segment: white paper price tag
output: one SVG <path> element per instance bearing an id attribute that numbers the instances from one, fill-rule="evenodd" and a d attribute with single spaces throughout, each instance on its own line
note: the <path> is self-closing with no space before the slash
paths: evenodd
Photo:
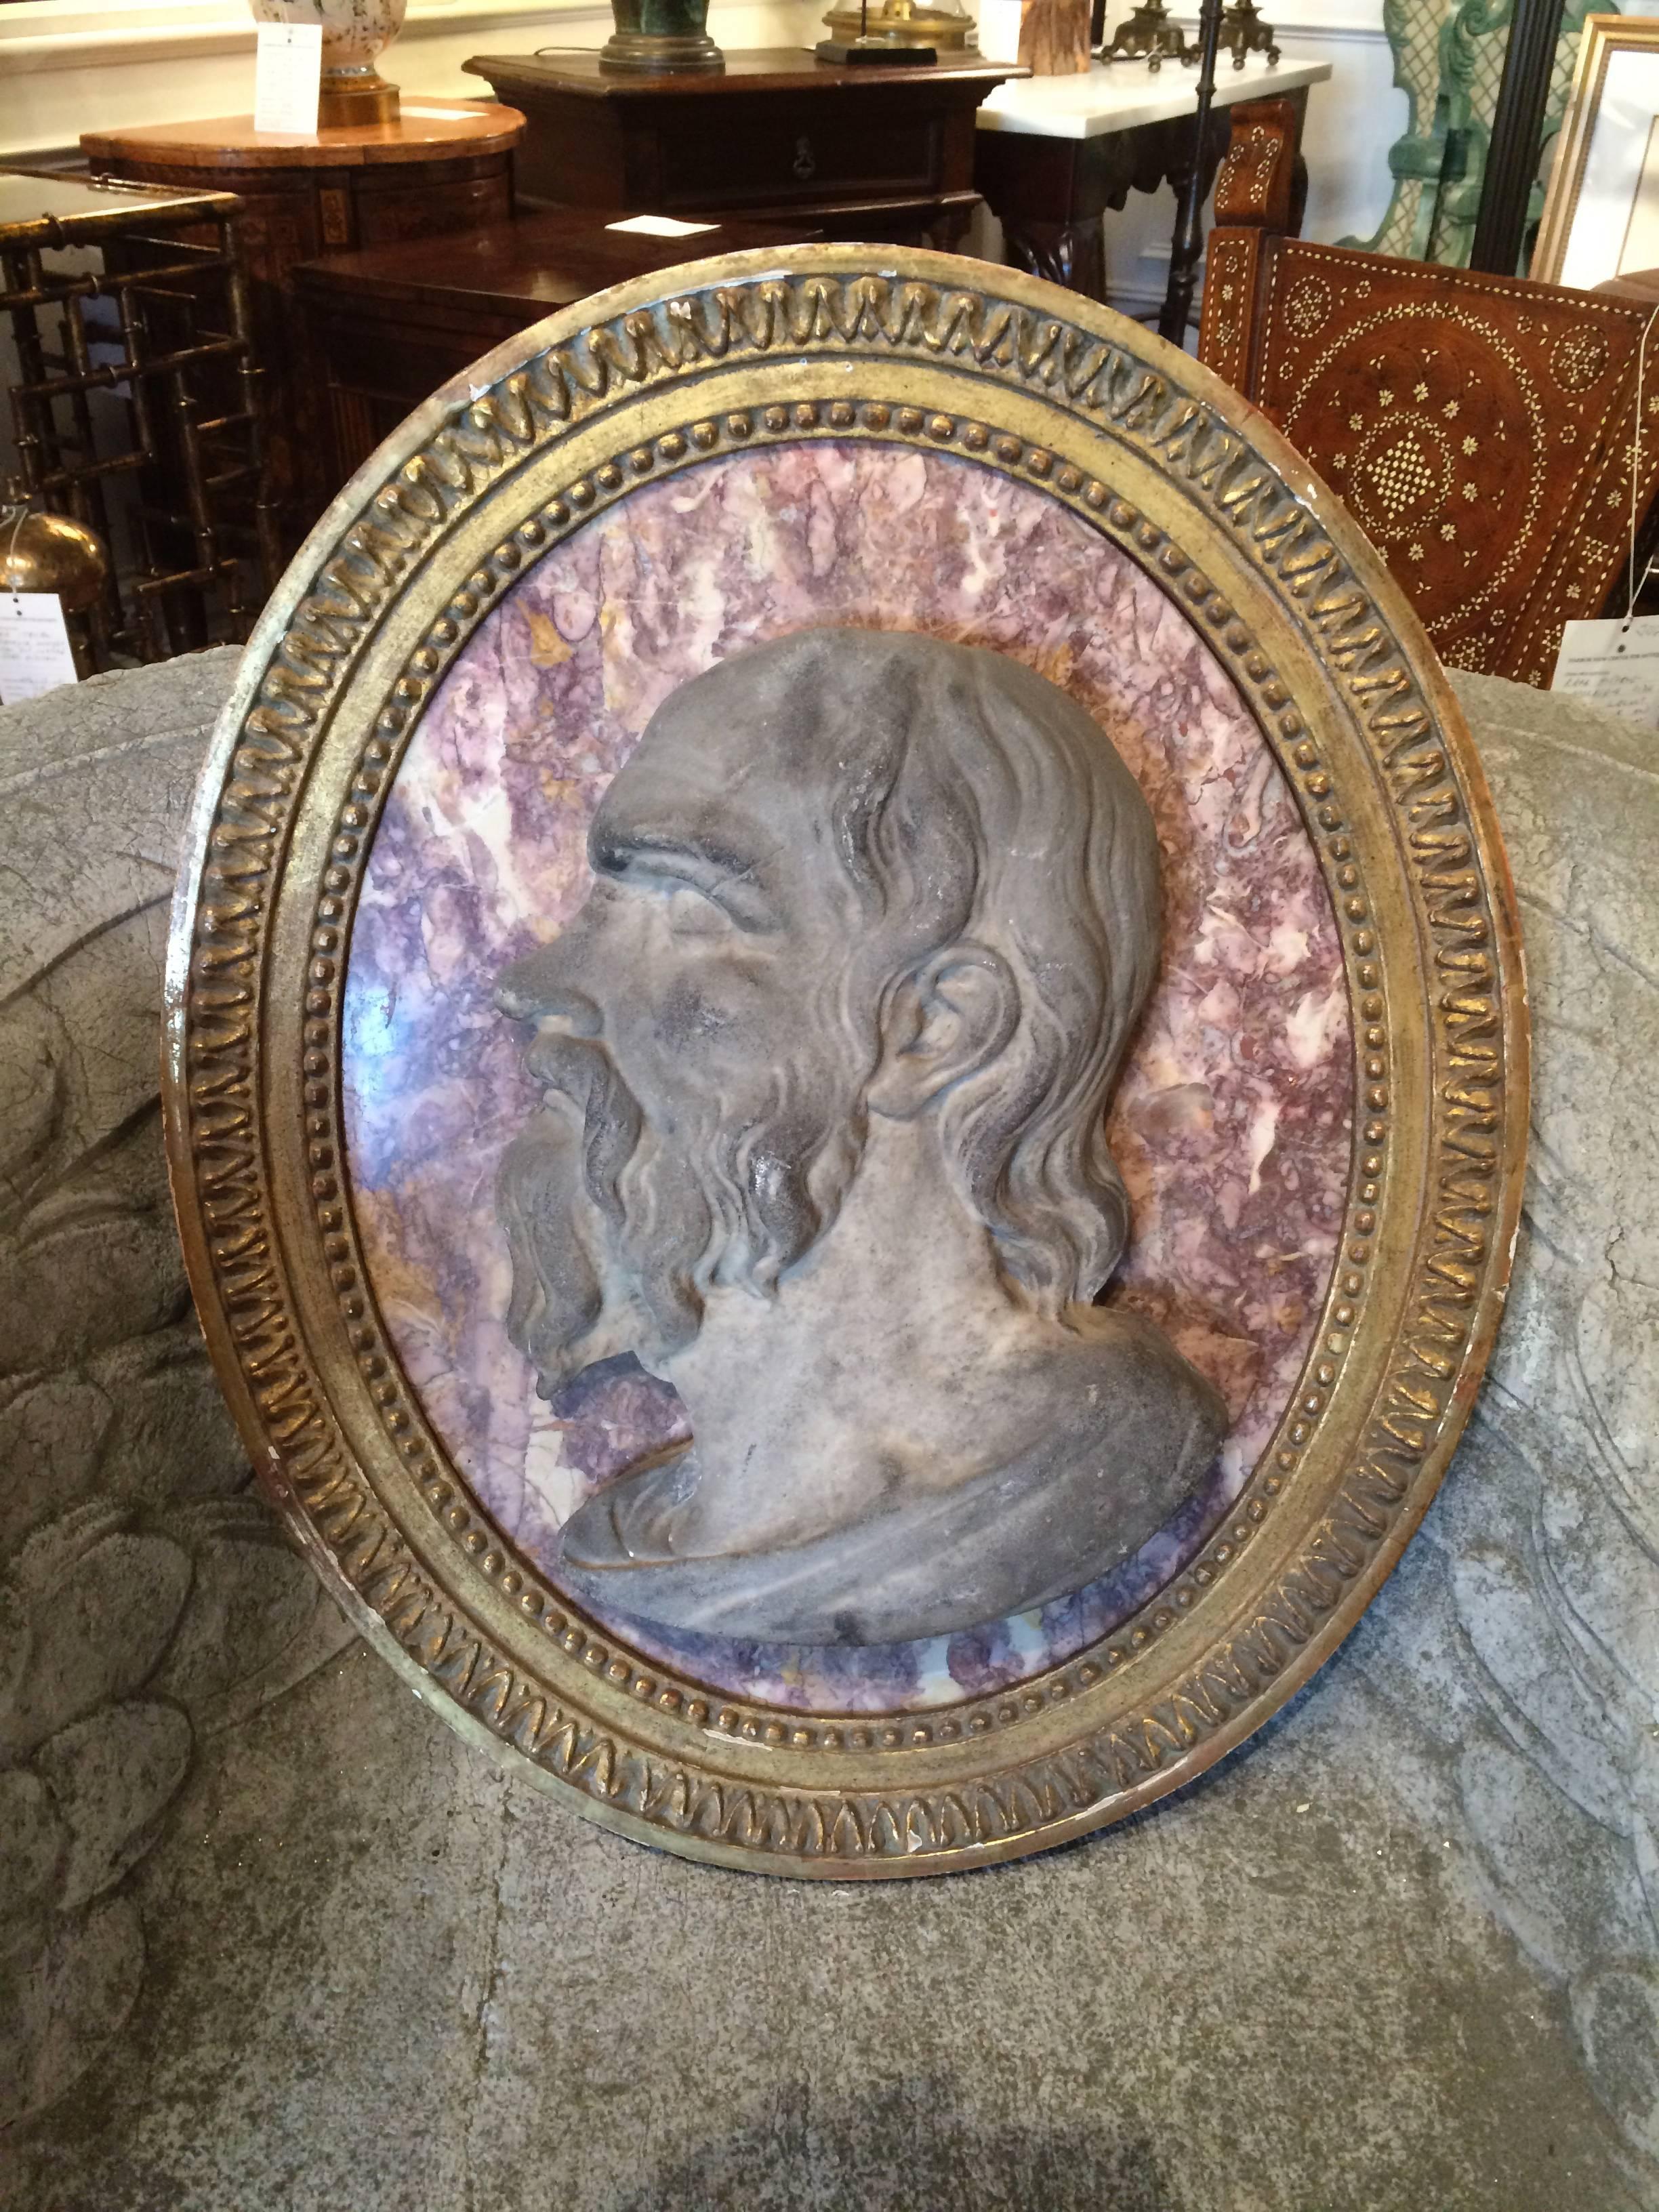
<path id="1" fill-rule="evenodd" d="M 0 703 L 11 705 L 79 680 L 61 604 L 56 593 L 16 593 L 0 590 Z"/>
<path id="2" fill-rule="evenodd" d="M 322 27 L 320 23 L 260 22 L 257 27 L 257 63 L 253 126 L 256 132 L 310 137 L 317 132 L 320 77 Z"/>
<path id="3" fill-rule="evenodd" d="M 605 228 L 611 232 L 673 239 L 690 236 L 717 228 L 714 223 L 690 222 L 659 215 L 641 215 L 607 224 Z"/>
<path id="4" fill-rule="evenodd" d="M 1659 617 L 1641 617 L 1627 621 L 1615 617 L 1566 623 L 1551 686 L 1552 691 L 1582 699 L 1648 727 L 1659 727 Z"/>

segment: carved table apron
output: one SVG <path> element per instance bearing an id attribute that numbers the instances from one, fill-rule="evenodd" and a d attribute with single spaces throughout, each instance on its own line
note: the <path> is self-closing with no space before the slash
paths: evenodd
<path id="1" fill-rule="evenodd" d="M 1013 264 L 1099 301 L 1106 300 L 1103 214 L 1123 210 L 1131 189 L 1153 193 L 1166 181 L 1178 192 L 1197 159 L 1206 190 L 1237 134 L 1232 110 L 1268 99 L 1282 101 L 1292 117 L 1297 167 L 1309 85 L 1329 78 L 1332 65 L 1324 62 L 1268 66 L 1253 62 L 1240 70 L 1218 70 L 1211 123 L 1201 148 L 1194 145 L 1193 78 L 1177 66 L 1151 74 L 1143 64 L 1095 65 L 1086 76 L 1036 79 L 1002 86 L 981 106 L 976 118 L 975 183 L 1002 226 L 1006 258 Z"/>

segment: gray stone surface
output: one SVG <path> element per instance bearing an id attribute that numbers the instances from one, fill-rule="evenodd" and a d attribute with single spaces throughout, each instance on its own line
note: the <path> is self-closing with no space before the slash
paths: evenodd
<path id="1" fill-rule="evenodd" d="M 1659 798 L 1643 733 L 1491 681 L 1462 677 L 1521 884 L 1537 1030 L 1537 1135 L 1513 1308 L 1474 1425 L 1421 1536 L 1359 1631 L 1289 1711 L 1194 1789 L 1125 1826 L 1040 1861 L 929 1884 L 823 1889 L 696 1868 L 610 1838 L 479 1761 L 358 1644 L 324 1654 L 287 1556 L 251 1545 L 229 1448 L 217 1442 L 164 1251 L 125 1276 L 130 1328 L 112 1348 L 66 1294 L 56 1324 L 74 1355 L 21 1388 L 15 1349 L 0 1360 L 0 1560 L 15 1589 L 0 1695 L 0 2088 L 26 2077 L 33 2109 L 0 2136 L 0 2202 L 9 2212 L 575 2208 L 983 2208 L 983 2212 L 1623 2212 L 1659 2205 L 1659 2033 L 1656 2033 L 1656 1323 L 1658 1163 L 1649 1069 L 1659 1042 L 1659 906 L 1650 876 Z M 96 922 L 95 900 L 51 940 L 7 817 L 0 817 L 4 971 L 5 1079 L 46 1033 L 55 1095 L 94 1108 L 70 1004 L 28 976 Z M 70 697 L 103 727 L 176 729 L 182 793 L 220 665 L 205 660 Z M 189 1382 L 135 1425 L 100 1363 L 167 1347 Z M 280 1655 L 243 1698 L 221 1633 L 232 1567 Z M 8 1175 L 42 1191 L 68 1140 L 7 1107 Z M 60 799 L 88 848 L 115 833 L 68 768 Z M 13 1322 L 17 1200 L 0 1247 L 0 1314 Z M 17 722 L 0 715 L 0 780 L 24 769 Z M 127 957 L 126 989 L 155 973 L 150 938 Z M 44 1660 L 19 1664 L 19 1606 Z"/>
<path id="2" fill-rule="evenodd" d="M 0 2126 L 62 2100 L 132 2012 L 143 1981 L 146 1940 L 131 1877 L 171 1824 L 194 1761 L 216 1728 L 285 1688 L 347 1639 L 257 1499 L 194 1324 L 167 1188 L 159 1120 L 159 1024 L 161 969 L 177 848 L 210 722 L 229 684 L 237 655 L 222 650 L 133 675 L 101 678 L 0 713 Z"/>

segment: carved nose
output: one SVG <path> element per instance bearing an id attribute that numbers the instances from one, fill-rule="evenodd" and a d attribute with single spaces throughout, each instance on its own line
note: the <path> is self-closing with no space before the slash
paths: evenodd
<path id="1" fill-rule="evenodd" d="M 568 1024 L 571 1032 L 579 1036 L 596 1036 L 601 1027 L 601 1012 L 593 1000 L 566 981 L 559 948 L 556 945 L 543 948 L 509 966 L 498 980 L 495 994 L 496 1006 L 511 1018 L 530 1020 L 559 1019 Z"/>

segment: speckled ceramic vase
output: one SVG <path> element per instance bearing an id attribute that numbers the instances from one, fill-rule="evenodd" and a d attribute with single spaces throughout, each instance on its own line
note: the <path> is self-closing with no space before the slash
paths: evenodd
<path id="1" fill-rule="evenodd" d="M 322 69 L 319 113 L 319 127 L 395 122 L 398 113 L 398 91 L 379 75 L 375 64 L 402 28 L 406 0 L 248 0 L 256 21 L 321 23 L 322 28 Z"/>

